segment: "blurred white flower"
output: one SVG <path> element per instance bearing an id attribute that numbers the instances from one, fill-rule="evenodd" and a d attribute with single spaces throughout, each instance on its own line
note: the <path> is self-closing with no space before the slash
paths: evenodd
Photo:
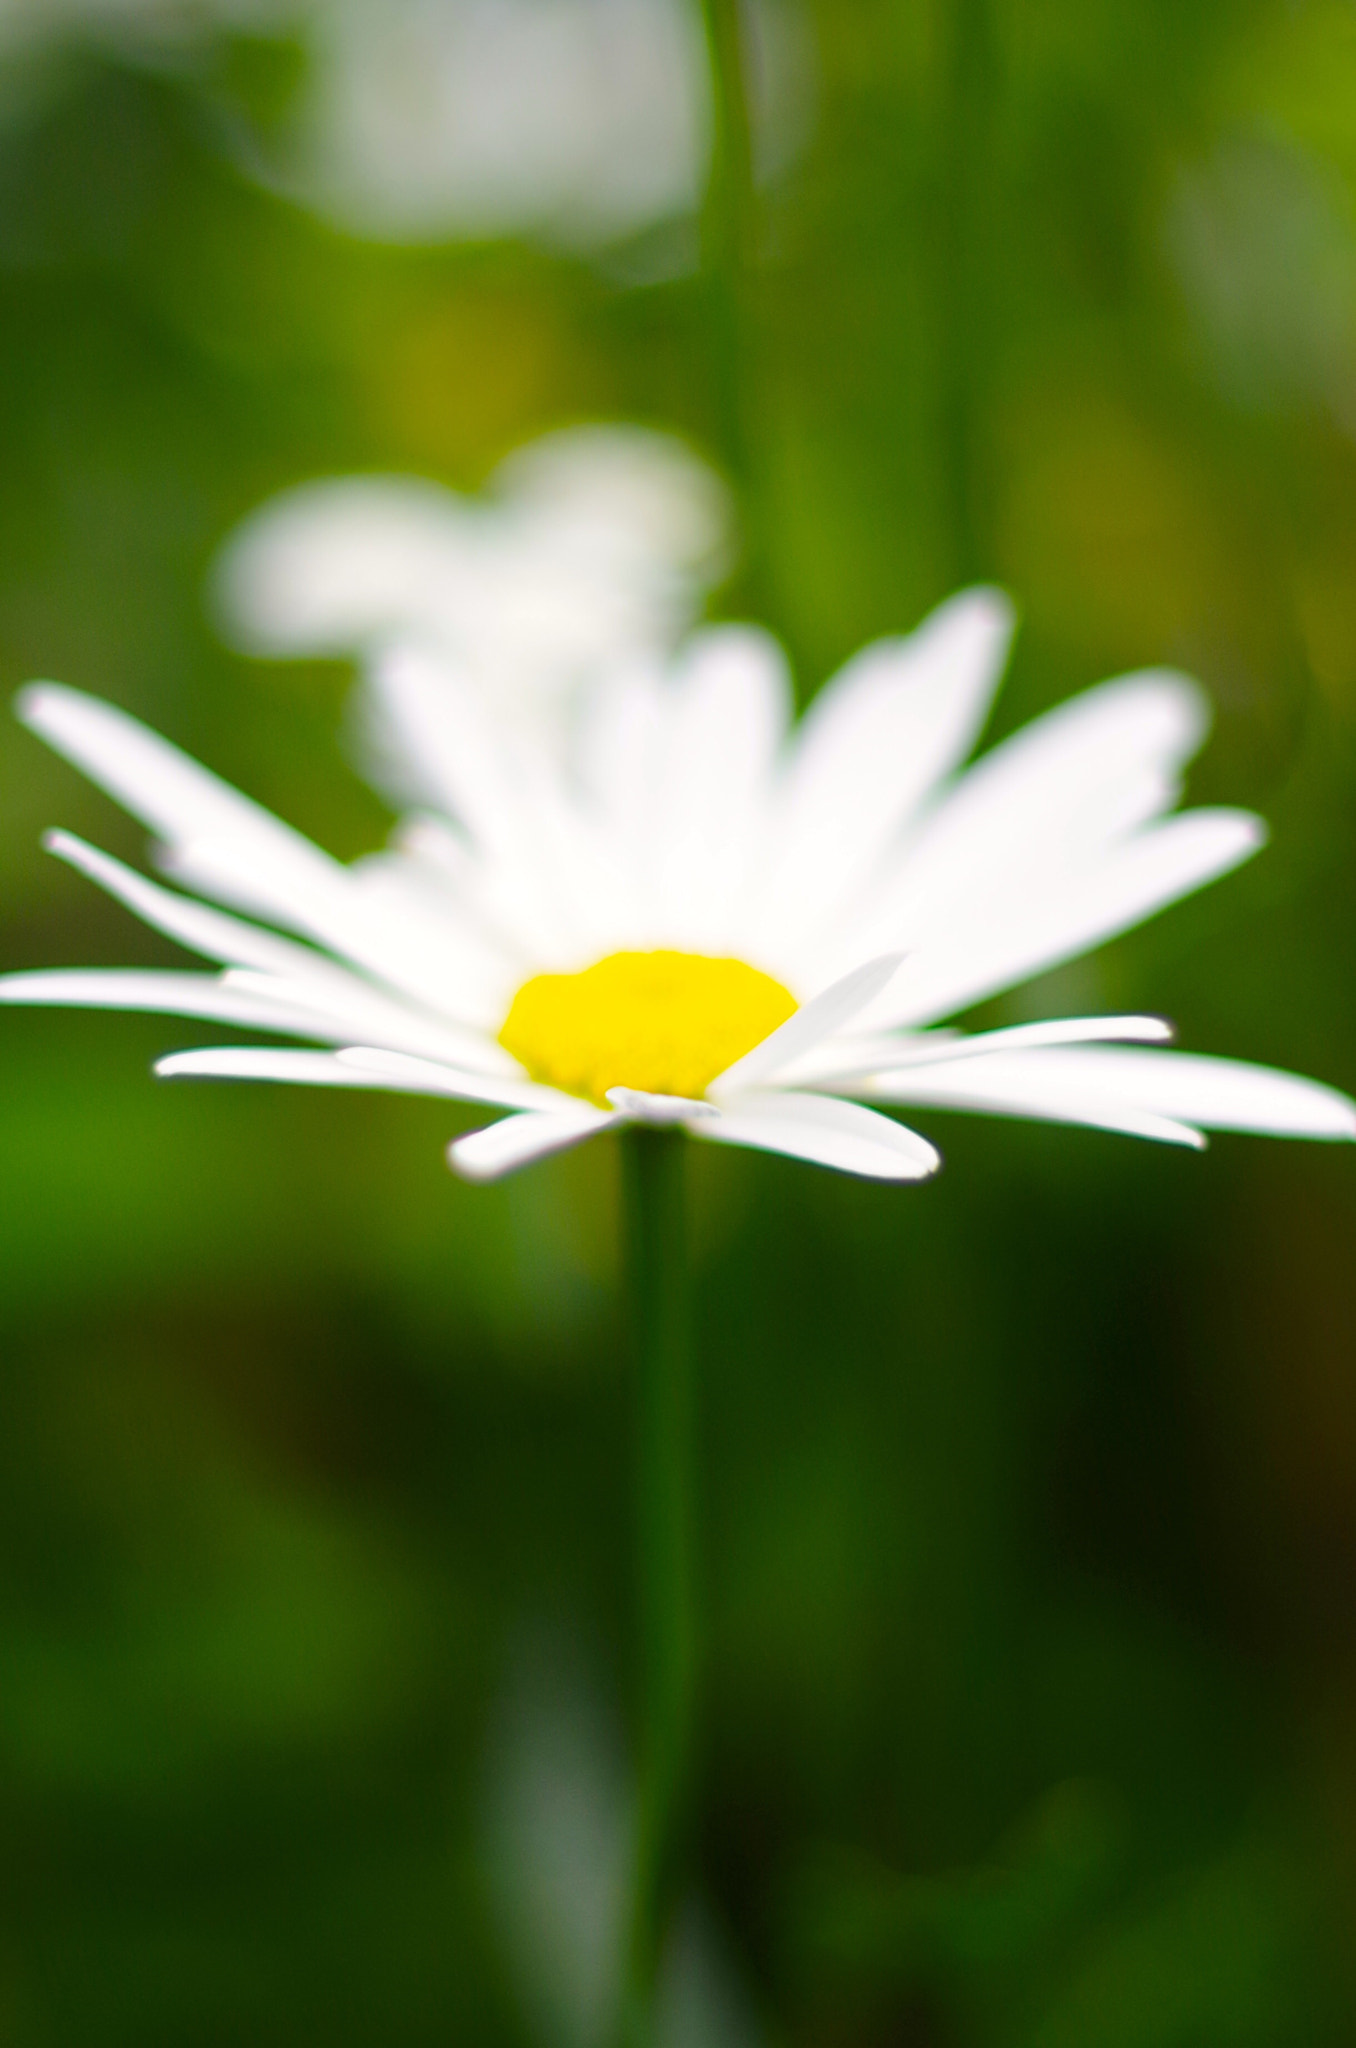
<path id="1" fill-rule="evenodd" d="M 308 59 L 293 113 L 276 136 L 241 133 L 241 160 L 252 173 L 355 233 L 385 240 L 417 242 L 527 234 L 579 250 L 596 247 L 692 212 L 701 193 L 709 153 L 710 89 L 700 11 L 694 0 L 311 0 L 0 0 L 0 49 L 80 36 L 147 60 L 199 46 L 223 28 L 300 37 Z M 800 0 L 750 0 L 747 10 L 751 115 L 759 171 L 770 175 L 795 155 L 809 126 L 813 70 Z"/>
<path id="2" fill-rule="evenodd" d="M 1198 1146 L 1203 1125 L 1334 1139 L 1356 1136 L 1356 1104 L 1326 1087 L 1266 1069 L 1161 1050 L 1169 1028 L 1157 1017 L 1080 1017 L 965 1036 L 930 1026 L 1127 928 L 1246 859 L 1263 841 L 1261 821 L 1231 809 L 1169 813 L 1208 721 L 1202 693 L 1184 677 L 1155 671 L 1111 681 L 1054 710 L 955 777 L 987 713 L 1010 635 L 1009 606 L 996 592 L 972 591 L 948 603 L 911 637 L 868 647 L 789 730 L 789 681 L 777 646 L 752 627 L 698 633 L 672 673 L 633 667 L 603 682 L 584 699 L 573 774 L 542 749 L 511 741 L 425 647 L 387 650 L 376 675 L 388 733 L 439 800 L 437 811 L 407 818 L 386 852 L 343 867 L 121 712 L 57 685 L 33 685 L 19 700 L 24 720 L 151 826 L 172 877 L 298 935 L 293 938 L 162 888 L 64 833 L 48 843 L 149 922 L 226 969 L 222 975 L 104 970 L 29 973 L 0 981 L 0 1000 L 177 1011 L 323 1042 L 336 1051 L 239 1046 L 174 1054 L 157 1071 L 427 1093 L 515 1112 L 451 1145 L 453 1166 L 479 1180 L 628 1122 L 678 1126 L 700 1140 L 766 1149 L 881 1179 L 917 1180 L 940 1164 L 926 1140 L 852 1098 L 1052 1118 Z"/>
<path id="3" fill-rule="evenodd" d="M 619 2037 L 632 1889 L 630 1875 L 635 1835 L 635 1793 L 620 1737 L 580 1644 L 558 1628 L 535 1630 L 522 1638 L 489 1725 L 493 1731 L 484 1782 L 483 1841 L 489 1898 L 531 2034 L 546 2048 L 606 2048 Z M 760 2048 L 764 2037 L 739 1971 L 712 1915 L 692 1896 L 677 1911 L 661 1967 L 655 2021 L 655 2048 Z"/>
<path id="4" fill-rule="evenodd" d="M 519 1643 L 506 1686 L 490 1720 L 492 1738 L 485 1776 L 484 1841 L 490 1901 L 512 1964 L 512 1979 L 535 2037 L 552 2048 L 602 2048 L 615 2037 L 625 1948 L 632 1829 L 632 1796 L 620 1734 L 607 1712 L 580 1645 L 557 1630 L 538 1629 Z"/>
<path id="5" fill-rule="evenodd" d="M 609 662 L 672 649 L 731 558 L 733 511 L 717 475 L 674 438 L 635 427 L 589 426 L 561 430 L 518 451 L 499 467 L 483 497 L 467 498 L 419 478 L 361 477 L 305 484 L 276 498 L 245 522 L 223 553 L 217 573 L 217 606 L 229 639 L 255 655 L 376 655 L 393 640 L 425 640 L 475 677 L 502 714 L 559 721 L 582 680 Z"/>
<path id="6" fill-rule="evenodd" d="M 691 0 L 403 0 L 330 0 L 312 11 L 307 32 L 313 64 L 286 183 L 345 227 L 376 238 L 414 241 L 529 233 L 573 248 L 600 245 L 694 210 L 705 178 L 710 126 L 708 64 L 699 9 Z M 810 74 L 803 18 L 793 0 L 756 0 L 748 9 L 754 131 L 760 168 L 770 172 L 793 154 L 806 127 Z"/>

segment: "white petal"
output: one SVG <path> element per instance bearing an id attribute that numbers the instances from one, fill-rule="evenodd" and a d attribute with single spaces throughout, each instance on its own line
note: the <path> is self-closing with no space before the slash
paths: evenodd
<path id="1" fill-rule="evenodd" d="M 255 872 L 269 879 L 267 897 L 254 899 L 249 907 L 285 910 L 294 886 L 306 897 L 344 871 L 317 848 L 126 713 L 64 685 L 36 682 L 21 692 L 15 707 L 22 721 L 157 833 L 170 846 L 201 838 L 238 846 L 250 854 Z"/>
<path id="2" fill-rule="evenodd" d="M 492 1037 L 424 1013 L 338 966 L 322 963 L 321 969 L 294 976 L 263 975 L 252 969 L 229 969 L 222 981 L 227 988 L 273 1001 L 313 1020 L 309 1035 L 348 1042 L 380 1042 L 395 1050 L 483 1073 L 516 1075 L 517 1065 Z"/>
<path id="3" fill-rule="evenodd" d="M 384 646 L 370 670 L 369 715 L 375 722 L 380 746 L 407 759 L 419 785 L 439 810 L 457 819 L 481 846 L 498 851 L 512 850 L 524 835 L 523 800 L 515 782 L 513 750 L 502 731 L 497 731 L 479 695 L 452 659 L 421 643 L 409 639 Z"/>
<path id="4" fill-rule="evenodd" d="M 454 956 L 458 933 L 419 913 L 413 900 L 403 920 L 392 917 L 389 902 L 368 908 L 363 886 L 341 865 L 126 714 L 63 686 L 37 683 L 20 694 L 18 712 L 30 726 L 146 822 L 165 840 L 164 864 L 169 872 L 200 891 L 301 932 L 427 1001 L 446 1002 L 449 992 L 440 940 Z"/>
<path id="5" fill-rule="evenodd" d="M 1153 1015 L 1126 1014 L 1046 1020 L 973 1035 L 958 1035 L 945 1038 L 932 1056 L 944 1060 L 969 1057 L 974 1053 L 990 1053 L 1096 1043 L 1129 1043 L 1164 1044 L 1174 1037 L 1174 1026 L 1164 1017 Z"/>
<path id="6" fill-rule="evenodd" d="M 712 1094 L 727 1096 L 736 1091 L 757 1086 L 807 1052 L 882 994 L 901 964 L 901 955 L 893 954 L 867 962 L 799 1008 L 794 1015 L 723 1072 L 711 1085 Z"/>
<path id="7" fill-rule="evenodd" d="M 511 1108 L 555 1114 L 572 1112 L 581 1106 L 577 1099 L 560 1091 L 524 1080 L 480 1075 L 444 1063 L 411 1056 L 382 1047 L 353 1045 L 344 1047 L 337 1056 L 340 1062 L 354 1071 L 382 1081 L 390 1087 Z"/>
<path id="8" fill-rule="evenodd" d="M 1192 679 L 1167 671 L 1148 671 L 1119 678 L 1084 692 L 1032 722 L 977 762 L 938 809 L 909 859 L 909 875 L 935 899 L 938 889 L 953 898 L 965 877 L 988 875 L 1002 881 L 1009 863 L 1026 859 L 1030 845 L 1064 841 L 1071 817 L 1083 819 L 1097 833 L 1109 792 L 1123 784 L 1160 790 L 1163 802 L 1171 802 L 1176 774 L 1201 745 L 1209 725 L 1209 702 Z M 1096 809 L 1088 813 L 1089 794 L 1096 797 Z"/>
<path id="9" fill-rule="evenodd" d="M 1199 809 L 1169 819 L 1112 850 L 1091 873 L 1073 876 L 1043 895 L 1038 891 L 1008 916 L 960 923 L 953 940 L 921 945 L 909 955 L 896 981 L 862 1021 L 866 1027 L 927 1024 L 956 1012 L 1102 943 L 1242 863 L 1265 842 L 1265 826 L 1249 813 Z"/>
<path id="10" fill-rule="evenodd" d="M 868 1090 L 873 1099 L 1103 1124 L 1109 1128 L 1135 1129 L 1144 1120 L 1165 1119 L 1175 1124 L 1325 1139 L 1356 1138 L 1356 1104 L 1336 1090 L 1303 1078 L 1245 1063 L 1174 1052 L 1091 1048 L 1004 1053 L 873 1077 Z"/>
<path id="11" fill-rule="evenodd" d="M 453 1142 L 448 1149 L 449 1164 L 464 1178 L 479 1182 L 496 1179 L 543 1156 L 567 1148 L 625 1120 L 617 1116 L 583 1106 L 573 1111 L 531 1112 L 513 1115 Z"/>
<path id="12" fill-rule="evenodd" d="M 443 916 L 429 898 L 425 876 L 412 869 L 408 887 L 400 888 L 398 853 L 375 875 L 360 861 L 353 871 L 334 864 L 331 874 L 308 878 L 293 873 L 279 892 L 269 869 L 258 864 L 256 850 L 237 843 L 200 840 L 181 843 L 165 852 L 161 863 L 173 877 L 219 900 L 250 905 L 277 896 L 271 914 L 405 997 L 455 1019 L 484 1019 L 487 1000 L 505 970 L 491 966 L 489 949 L 468 947 L 465 923 L 454 910 Z"/>
<path id="13" fill-rule="evenodd" d="M 145 922 L 203 956 L 225 963 L 273 972 L 304 972 L 308 965 L 324 965 L 314 952 L 270 932 L 164 889 L 70 833 L 58 830 L 44 834 L 44 847 L 119 900 Z"/>
<path id="14" fill-rule="evenodd" d="M 268 1047 L 195 1048 L 167 1056 L 156 1063 L 155 1072 L 163 1078 L 191 1077 L 286 1082 L 428 1095 L 513 1109 L 536 1106 L 538 1098 L 551 1092 L 487 1082 L 484 1078 L 417 1060 L 403 1061 L 368 1048 L 345 1048 L 339 1053 L 302 1052 Z"/>
<path id="15" fill-rule="evenodd" d="M 927 1066 L 1000 1052 L 1092 1043 L 1166 1043 L 1174 1036 L 1172 1025 L 1164 1018 L 1144 1014 L 1060 1019 L 969 1034 L 948 1030 L 853 1037 L 822 1045 L 785 1072 L 795 1085 L 823 1085 L 915 1066 Z"/>
<path id="16" fill-rule="evenodd" d="M 592 957 L 615 947 L 614 930 L 634 912 L 633 885 L 624 865 L 607 859 L 586 816 L 568 798 L 546 753 L 519 734 L 512 743 L 489 716 L 478 692 L 447 662 L 419 646 L 387 647 L 372 672 L 371 687 L 388 742 L 417 765 L 421 779 L 447 813 L 461 821 L 481 858 L 465 867 L 462 886 L 472 895 L 486 923 L 518 953 L 545 964 Z"/>
<path id="17" fill-rule="evenodd" d="M 673 741 L 677 754 L 670 762 L 675 797 L 690 793 L 694 780 L 705 784 L 709 799 L 717 802 L 722 791 L 736 795 L 761 790 L 785 737 L 793 698 L 784 652 L 770 634 L 752 625 L 721 625 L 704 628 L 689 640 L 673 677 Z"/>
<path id="18" fill-rule="evenodd" d="M 399 826 L 388 849 L 361 857 L 346 870 L 353 907 L 380 937 L 380 950 L 374 948 L 374 968 L 386 981 L 461 1022 L 495 1029 L 506 1014 L 512 995 L 524 976 L 525 963 L 477 917 L 473 890 L 464 879 L 459 887 L 451 887 L 419 850 L 406 851 L 404 828 Z"/>
<path id="19" fill-rule="evenodd" d="M 716 954 L 737 948 L 746 926 L 746 899 L 754 862 L 762 850 L 775 760 L 789 720 L 791 693 L 784 655 L 772 637 L 748 625 L 710 628 L 694 637 L 666 698 L 666 720 L 653 795 L 651 837 L 655 915 L 668 944 Z"/>
<path id="20" fill-rule="evenodd" d="M 909 1069 L 906 1073 L 878 1076 L 850 1085 L 873 1100 L 915 1108 L 937 1108 L 1080 1125 L 1200 1149 L 1206 1141 L 1194 1126 L 1110 1099 L 1096 1092 L 1081 1092 L 1059 1084 L 1054 1076 L 989 1070 L 985 1062 L 964 1062 L 954 1074 L 950 1067 L 936 1071 Z"/>
<path id="21" fill-rule="evenodd" d="M 860 653 L 819 693 L 798 730 L 779 800 L 778 852 L 767 880 L 761 929 L 772 948 L 793 944 L 861 888 L 878 860 L 941 780 L 963 760 L 985 719 L 1007 654 L 1013 626 L 1012 605 L 998 590 L 978 589 L 962 593 L 939 608 L 910 637 L 879 642 Z"/>
<path id="22" fill-rule="evenodd" d="M 651 661 L 615 669 L 586 694 L 580 706 L 577 757 L 579 779 L 589 801 L 635 858 L 650 846 L 654 827 L 654 800 L 668 732 L 669 694 L 657 662 Z"/>
<path id="23" fill-rule="evenodd" d="M 156 1062 L 153 1070 L 159 1078 L 201 1078 L 279 1082 L 346 1088 L 380 1088 L 390 1085 L 341 1062 L 333 1053 L 290 1050 L 271 1047 L 233 1046 L 216 1048 L 195 1048 L 165 1056 Z"/>
<path id="24" fill-rule="evenodd" d="M 128 969 L 63 969 L 34 971 L 0 977 L 0 1002 L 25 1005 L 113 1009 L 198 1017 L 312 1038 L 331 1039 L 340 1036 L 313 1011 L 296 1007 L 269 995 L 265 986 L 246 991 L 210 974 Z"/>
<path id="25" fill-rule="evenodd" d="M 768 1150 L 866 1177 L 900 1181 L 920 1180 L 935 1172 L 942 1161 L 933 1147 L 912 1131 L 857 1104 L 813 1094 L 771 1091 L 738 1096 L 717 1119 L 695 1122 L 689 1126 L 691 1135 L 717 1142 Z"/>
<path id="26" fill-rule="evenodd" d="M 1197 686 L 1175 674 L 1155 672 L 1123 678 L 1089 691 L 1028 726 L 973 766 L 920 829 L 915 840 L 880 881 L 871 903 L 841 925 L 840 942 L 857 959 L 894 943 L 916 954 L 935 950 L 971 953 L 988 938 L 1093 874 L 1126 840 L 1177 801 L 1180 767 L 1203 737 L 1209 708 Z M 830 954 L 820 971 L 838 971 L 839 955 Z"/>

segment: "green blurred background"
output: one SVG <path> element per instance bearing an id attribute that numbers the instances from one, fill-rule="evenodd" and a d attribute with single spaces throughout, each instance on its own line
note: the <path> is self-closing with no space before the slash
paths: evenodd
<path id="1" fill-rule="evenodd" d="M 859 1185 L 755 1155 L 695 1157 L 708 1645 L 698 1858 L 705 1912 L 743 2015 L 684 2037 L 862 2048 L 1261 2048 L 1356 2039 L 1356 1179 L 1345 1151 L 1222 1138 L 1203 1159 L 1111 1137 L 933 1116 L 947 1171 L 918 1190 Z M 440 1153 L 456 1122 L 439 1103 L 151 1085 L 152 1056 L 220 1034 L 176 1021 L 17 1012 L 0 1017 L 0 2040 L 17 2048 L 529 2043 L 550 2034 L 523 1983 L 493 1849 L 506 1737 L 523 1703 L 591 1697 L 602 1729 L 625 1727 L 630 1682 L 626 1376 L 614 1276 L 615 1161 L 601 1145 L 489 1190 L 454 1183 Z M 1192 794 L 1261 808 L 1275 843 L 1256 865 L 985 1017 L 1103 1007 L 1166 1010 L 1188 1044 L 1356 1083 L 1356 8 L 1341 0 L 817 0 L 810 17 L 815 119 L 765 192 L 741 327 L 744 565 L 715 609 L 763 616 L 786 638 L 806 697 L 847 654 L 979 575 L 1004 582 L 1024 617 L 997 733 L 1101 676 L 1166 660 L 1201 675 L 1219 712 Z M 345 856 L 377 844 L 386 819 L 335 746 L 352 680 L 344 665 L 247 663 L 213 636 L 204 587 L 223 537 L 271 491 L 320 473 L 407 470 L 472 490 L 516 444 L 574 419 L 639 419 L 728 460 L 710 302 L 680 221 L 580 254 L 519 237 L 398 245 L 350 236 L 247 176 L 238 137 L 284 124 L 309 62 L 305 39 L 243 18 L 164 45 L 88 32 L 62 8 L 62 33 L 0 51 L 0 681 L 45 673 L 115 698 Z M 36 846 L 54 822 L 140 860 L 140 831 L 16 727 L 0 733 L 4 965 L 180 960 Z"/>

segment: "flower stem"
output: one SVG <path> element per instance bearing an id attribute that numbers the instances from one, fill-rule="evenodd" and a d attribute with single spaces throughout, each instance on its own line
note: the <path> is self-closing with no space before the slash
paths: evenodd
<path id="1" fill-rule="evenodd" d="M 936 284 L 941 372 L 941 436 L 952 555 L 949 580 L 962 585 L 992 572 L 988 424 L 993 326 L 992 285 L 995 193 L 998 187 L 993 161 L 997 84 L 997 62 L 989 0 L 954 0 L 946 19 L 945 78 L 939 113 L 940 212 L 936 225 Z"/>
<path id="2" fill-rule="evenodd" d="M 693 1580 L 693 1458 L 688 1286 L 683 1177 L 686 1138 L 679 1132 L 634 1127 L 623 1135 L 625 1243 L 637 1366 L 637 1493 L 641 1738 L 625 2022 L 627 2048 L 653 2048 L 655 1997 L 664 1943 L 680 1879 L 693 1714 L 695 1647 Z"/>
<path id="3" fill-rule="evenodd" d="M 740 0 L 701 0 L 710 69 L 712 123 L 710 165 L 703 209 L 703 267 L 706 274 L 718 429 L 731 472 L 747 493 L 751 480 L 749 421 L 744 370 L 747 280 L 751 270 L 754 234 L 754 198 L 751 136 Z"/>

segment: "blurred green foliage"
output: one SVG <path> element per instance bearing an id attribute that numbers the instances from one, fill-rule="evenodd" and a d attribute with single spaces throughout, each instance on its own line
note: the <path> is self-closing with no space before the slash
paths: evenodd
<path id="1" fill-rule="evenodd" d="M 752 1155 L 696 1159 L 709 1644 L 700 1858 L 706 1892 L 773 2040 L 825 2048 L 1270 2048 L 1351 2040 L 1356 2023 L 1356 1186 L 1345 1154 L 1225 1139 L 1203 1161 L 1096 1135 L 933 1119 L 948 1170 L 918 1191 L 855 1185 Z M 541 1616 L 576 1636 L 611 1696 L 628 1688 L 627 1393 L 613 1292 L 614 1163 L 602 1148 L 475 1191 L 443 1170 L 444 1105 L 150 1085 L 149 1058 L 195 1035 L 174 1021 L 13 1014 L 0 1019 L 0 2039 L 19 2048 L 526 2040 L 484 1877 L 482 1784 L 511 1644 Z M 1220 716 L 1193 792 L 1263 807 L 1276 845 L 1255 867 L 996 1012 L 1101 1004 L 1169 1011 L 1189 1044 L 1356 1082 L 1356 15 L 1345 0 L 819 0 L 817 132 L 762 206 L 762 261 L 744 309 L 747 561 L 723 608 L 757 608 L 787 638 L 806 694 L 849 652 L 979 574 L 1009 585 L 1026 620 L 996 730 L 1119 668 L 1172 661 L 1203 676 Z M 349 241 L 243 179 L 224 141 L 234 121 L 281 119 L 299 52 L 223 37 L 205 65 L 159 71 L 65 49 L 0 130 L 0 655 L 5 684 L 49 673 L 122 702 L 345 856 L 376 843 L 384 817 L 335 748 L 350 678 L 337 664 L 272 668 L 228 656 L 204 609 L 208 564 L 237 517 L 296 479 L 357 469 L 411 470 L 471 488 L 512 445 L 573 418 L 639 418 L 715 444 L 718 414 L 704 291 L 660 233 L 590 264 L 510 244 L 400 251 Z M 137 858 L 140 833 L 17 729 L 0 736 L 5 964 L 170 960 L 165 947 L 35 848 L 52 822 Z"/>

